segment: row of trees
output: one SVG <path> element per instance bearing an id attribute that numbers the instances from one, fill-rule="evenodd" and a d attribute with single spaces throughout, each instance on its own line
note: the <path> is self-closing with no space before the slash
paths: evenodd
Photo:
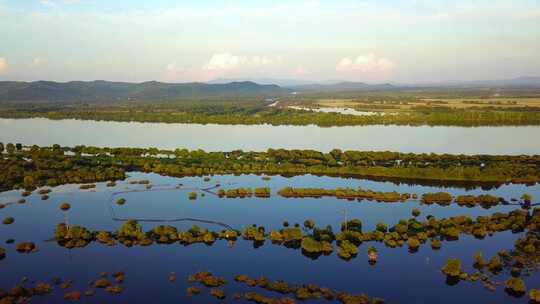
<path id="1" fill-rule="evenodd" d="M 245 124 L 298 125 L 316 125 L 324 127 L 337 126 L 366 125 L 408 125 L 417 126 L 421 125 L 470 126 L 532 125 L 540 125 L 540 111 L 515 111 L 510 109 L 500 110 L 488 110 L 478 109 L 474 110 L 421 108 L 408 112 L 397 112 L 392 115 L 381 115 L 361 116 L 294 110 L 285 108 L 251 107 L 226 107 L 222 109 L 209 108 L 181 109 L 146 111 L 143 106 L 132 105 L 127 112 L 125 107 L 73 108 L 60 108 L 52 112 L 39 110 L 33 111 L 25 109 L 0 109 L 0 117 L 7 118 L 20 118 L 43 117 L 51 119 L 76 119 L 114 121 L 126 121 L 178 123 L 223 124 Z"/>
<path id="2" fill-rule="evenodd" d="M 382 152 L 341 151 L 337 149 L 327 153 L 310 150 L 269 150 L 265 152 L 244 152 L 239 150 L 228 152 L 214 152 L 179 150 L 138 149 L 124 148 L 115 149 L 78 146 L 74 148 L 64 148 L 57 145 L 51 147 L 42 147 L 34 146 L 4 154 L 0 161 L 0 181 L 3 189 L 18 187 L 31 188 L 42 185 L 54 185 L 66 183 L 89 183 L 99 181 L 122 179 L 127 171 L 138 171 L 151 172 L 171 176 L 182 176 L 218 174 L 248 174 L 299 175 L 308 174 L 342 176 L 409 181 L 437 181 L 442 183 L 452 181 L 500 183 L 537 183 L 540 179 L 540 156 L 478 156 L 423 154 L 409 154 Z"/>

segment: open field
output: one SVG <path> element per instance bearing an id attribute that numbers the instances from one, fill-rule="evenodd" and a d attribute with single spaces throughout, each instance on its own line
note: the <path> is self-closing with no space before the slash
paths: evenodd
<path id="1" fill-rule="evenodd" d="M 526 107 L 534 109 L 530 110 L 540 111 L 540 97 L 525 98 L 513 97 L 509 98 L 501 97 L 495 98 L 422 98 L 412 101 L 390 101 L 382 99 L 379 101 L 368 101 L 350 98 L 336 99 L 320 99 L 315 101 L 314 104 L 321 107 L 347 107 L 359 109 L 366 108 L 374 109 L 379 108 L 378 110 L 383 111 L 394 112 L 407 110 L 411 110 L 415 107 L 421 106 L 426 107 L 447 107 L 451 109 L 468 109 L 470 108 L 480 110 L 484 109 L 495 110 L 518 110 Z"/>

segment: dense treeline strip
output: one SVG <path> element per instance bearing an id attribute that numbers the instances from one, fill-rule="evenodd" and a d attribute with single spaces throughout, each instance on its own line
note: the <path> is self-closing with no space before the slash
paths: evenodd
<path id="1" fill-rule="evenodd" d="M 243 198 L 250 197 L 254 196 L 260 198 L 269 198 L 271 194 L 271 192 L 270 188 L 266 187 L 262 188 L 255 188 L 255 191 L 250 188 L 237 188 L 225 190 L 226 189 L 219 189 L 218 193 L 217 193 L 220 198 Z"/>
<path id="2" fill-rule="evenodd" d="M 239 150 L 227 152 L 207 152 L 200 150 L 189 151 L 185 149 L 167 150 L 132 148 L 103 148 L 79 146 L 71 148 L 63 148 L 57 145 L 50 147 L 41 147 L 35 146 L 23 148 L 21 144 L 1 144 L 0 149 L 5 152 L 0 160 L 0 181 L 1 189 L 23 188 L 32 189 L 38 186 L 71 183 L 88 183 L 125 178 L 125 172 L 133 171 L 152 172 L 169 176 L 200 176 L 212 174 L 254 174 L 285 175 L 289 176 L 308 174 L 363 178 L 449 182 L 454 181 L 502 184 L 511 182 L 516 183 L 537 183 L 540 179 L 540 156 L 513 156 L 422 154 L 387 152 L 369 152 L 333 150 L 327 153 L 310 150 L 298 150 L 270 149 L 265 152 L 246 152 Z"/>
<path id="3" fill-rule="evenodd" d="M 333 113 L 325 113 L 278 108 L 252 107 L 246 109 L 232 108 L 209 109 L 187 110 L 162 110 L 146 111 L 146 108 L 138 108 L 134 106 L 130 108 L 109 108 L 103 107 L 72 109 L 59 108 L 54 110 L 40 109 L 33 111 L 25 109 L 0 109 L 0 118 L 32 118 L 37 117 L 53 119 L 72 119 L 127 122 L 131 121 L 146 122 L 173 123 L 224 124 L 236 124 L 255 125 L 259 124 L 282 125 L 315 125 L 323 127 L 338 126 L 371 125 L 405 125 L 418 126 L 422 125 L 439 126 L 509 126 L 540 125 L 540 112 L 536 111 L 464 110 L 457 109 L 433 110 L 420 109 L 409 112 L 386 115 L 359 116 Z"/>
<path id="4" fill-rule="evenodd" d="M 297 188 L 287 187 L 278 191 L 278 195 L 288 198 L 303 198 L 307 197 L 314 198 L 319 198 L 327 196 L 342 199 L 347 199 L 351 200 L 356 199 L 360 200 L 363 199 L 374 200 L 384 202 L 403 202 L 417 196 L 406 193 L 399 193 L 395 191 L 391 192 L 383 192 L 360 189 L 343 188 L 333 189 L 311 188 Z"/>

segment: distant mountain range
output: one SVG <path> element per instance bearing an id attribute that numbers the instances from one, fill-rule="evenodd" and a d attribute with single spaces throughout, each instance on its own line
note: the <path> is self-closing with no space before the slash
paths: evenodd
<path id="1" fill-rule="evenodd" d="M 300 92 L 306 92 L 310 91 L 315 92 L 336 92 L 359 91 L 372 91 L 391 90 L 399 88 L 387 83 L 381 84 L 368 84 L 361 82 L 337 82 L 339 83 L 327 84 L 315 84 L 301 85 L 292 87 L 290 88 L 294 90 Z"/>
<path id="2" fill-rule="evenodd" d="M 104 81 L 87 81 L 57 82 L 47 81 L 25 82 L 0 81 L 0 102 L 104 102 L 127 101 L 164 101 L 238 97 L 276 97 L 294 92 L 347 92 L 404 90 L 428 88 L 496 88 L 540 89 L 540 77 L 521 77 L 513 79 L 474 81 L 454 81 L 434 83 L 412 84 L 387 83 L 377 84 L 369 84 L 361 82 L 331 81 L 316 83 L 301 80 L 273 79 L 261 79 L 262 84 L 247 80 L 220 83 L 226 79 L 212 81 L 208 83 L 165 83 L 153 81 L 140 83 L 114 82 Z M 279 85 L 270 81 L 276 81 Z"/>
<path id="3" fill-rule="evenodd" d="M 90 102 L 103 101 L 107 102 L 120 101 L 158 101 L 188 99 L 230 97 L 273 96 L 290 92 L 276 85 L 263 85 L 248 81 L 242 82 L 234 82 L 223 84 L 193 83 L 181 83 L 177 84 L 156 82 L 130 83 L 119 82 L 97 81 L 81 82 L 83 81 L 64 82 L 38 81 L 34 82 L 0 82 L 0 101 L 42 101 L 57 102 L 72 101 Z"/>
<path id="4" fill-rule="evenodd" d="M 234 79 L 222 78 L 211 81 L 208 83 L 227 83 L 233 81 L 250 81 L 261 84 L 275 84 L 285 88 L 300 92 L 305 91 L 327 91 L 331 92 L 340 91 L 362 91 L 371 90 L 375 91 L 380 90 L 405 89 L 416 88 L 480 88 L 484 87 L 493 88 L 540 88 L 540 77 L 520 77 L 509 79 L 487 80 L 463 81 L 458 80 L 452 81 L 408 83 L 397 82 L 374 84 L 370 84 L 362 82 L 356 82 L 337 80 L 314 81 L 293 79 L 265 78 L 256 79 L 244 78 L 236 78 Z"/>
<path id="5" fill-rule="evenodd" d="M 456 80 L 456 81 L 437 82 L 431 83 L 424 83 L 409 85 L 406 86 L 438 87 L 463 88 L 478 88 L 482 87 L 495 88 L 533 88 L 537 89 L 540 88 L 540 77 L 520 77 L 516 78 L 509 79 L 487 80 L 463 81 Z"/>

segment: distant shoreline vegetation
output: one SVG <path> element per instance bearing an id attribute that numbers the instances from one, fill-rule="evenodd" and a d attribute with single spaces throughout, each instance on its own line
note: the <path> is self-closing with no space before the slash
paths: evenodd
<path id="1" fill-rule="evenodd" d="M 177 177 L 222 174 L 256 174 L 292 176 L 306 174 L 336 176 L 405 182 L 413 180 L 430 183 L 460 183 L 500 185 L 506 183 L 534 184 L 540 181 L 540 155 L 529 156 L 525 155 L 513 156 L 421 154 L 390 152 L 371 152 L 331 150 L 328 154 L 312 150 L 298 150 L 270 149 L 265 152 L 247 152 L 239 150 L 227 152 L 206 152 L 202 150 L 190 151 L 186 149 L 167 150 L 134 148 L 103 148 L 80 146 L 70 148 L 57 145 L 51 147 L 25 146 L 18 144 L 0 144 L 2 155 L 0 159 L 0 191 L 23 188 L 31 191 L 40 186 L 53 186 L 70 183 L 89 183 L 126 179 L 126 172 L 137 171 Z"/>
<path id="2" fill-rule="evenodd" d="M 291 125 L 296 126 L 315 125 L 321 127 L 346 126 L 381 125 L 428 126 L 457 126 L 466 127 L 489 126 L 540 126 L 540 112 L 536 111 L 480 110 L 459 110 L 455 109 L 442 111 L 417 111 L 394 113 L 390 115 L 379 115 L 359 116 L 335 113 L 326 113 L 278 108 L 228 109 L 221 111 L 200 111 L 176 109 L 168 109 L 149 111 L 143 106 L 134 105 L 126 108 L 101 107 L 75 108 L 61 108 L 52 110 L 40 109 L 33 110 L 21 109 L 0 109 L 0 118 L 12 118 L 16 119 L 35 118 L 45 118 L 55 120 L 71 119 L 101 121 L 132 122 L 213 124 L 248 125 L 259 125 L 263 124 L 276 125 Z"/>

